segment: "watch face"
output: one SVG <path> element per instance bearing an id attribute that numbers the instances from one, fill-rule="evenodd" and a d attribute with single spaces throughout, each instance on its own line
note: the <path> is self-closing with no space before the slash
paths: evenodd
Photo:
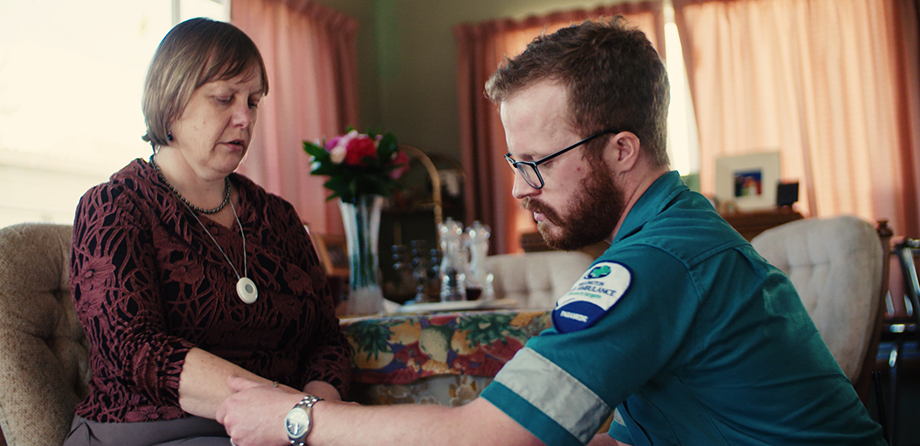
<path id="1" fill-rule="evenodd" d="M 293 439 L 301 437 L 308 429 L 310 422 L 307 411 L 300 407 L 296 407 L 288 413 L 285 422 L 288 436 Z"/>

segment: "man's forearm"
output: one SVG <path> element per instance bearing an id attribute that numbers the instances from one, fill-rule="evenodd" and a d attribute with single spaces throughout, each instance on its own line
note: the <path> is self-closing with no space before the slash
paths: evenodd
<path id="1" fill-rule="evenodd" d="M 315 430 L 309 437 L 310 446 L 364 446 L 391 445 L 396 446 L 421 444 L 451 446 L 474 445 L 529 446 L 544 445 L 541 441 L 486 400 L 479 398 L 466 405 L 452 408 L 427 404 L 420 405 L 364 406 L 339 403 L 317 405 L 315 415 Z"/>
<path id="2" fill-rule="evenodd" d="M 434 405 L 361 406 L 356 404 L 331 401 L 321 401 L 313 405 L 311 431 L 306 439 L 311 446 L 368 446 L 417 444 L 454 446 L 468 444 L 472 445 L 533 446 L 543 444 L 536 437 L 486 400 L 479 398 L 464 406 L 451 408 Z M 302 395 L 238 378 L 232 378 L 227 382 L 236 392 L 223 403 L 218 411 L 217 420 L 223 424 L 238 446 L 260 445 L 289 445 L 284 427 L 284 419 L 288 411 L 301 399 Z"/>
<path id="3" fill-rule="evenodd" d="M 469 420 L 462 408 L 453 409 L 435 405 L 363 406 L 322 402 L 314 408 L 315 427 L 309 438 L 310 446 L 404 445 L 411 444 L 442 445 L 462 445 L 470 443 L 475 425 L 466 424 Z"/>

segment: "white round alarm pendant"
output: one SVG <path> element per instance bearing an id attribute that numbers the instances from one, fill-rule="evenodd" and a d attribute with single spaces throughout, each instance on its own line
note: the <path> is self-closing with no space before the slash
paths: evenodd
<path id="1" fill-rule="evenodd" d="M 254 282 L 247 277 L 243 277 L 238 280 L 237 287 L 237 293 L 242 301 L 248 304 L 254 303 L 258 298 L 258 291 Z"/>

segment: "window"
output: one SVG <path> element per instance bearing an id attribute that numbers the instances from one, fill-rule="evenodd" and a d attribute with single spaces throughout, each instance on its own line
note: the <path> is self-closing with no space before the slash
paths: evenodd
<path id="1" fill-rule="evenodd" d="M 145 130 L 141 107 L 141 94 L 147 67 L 156 47 L 174 23 L 192 17 L 205 16 L 225 21 L 230 15 L 227 1 L 197 0 L 6 0 L 0 6 L 0 227 L 20 222 L 35 221 L 71 224 L 78 199 L 92 186 L 106 181 L 109 176 L 135 158 L 148 156 L 152 148 L 140 139 Z"/>
<path id="2" fill-rule="evenodd" d="M 700 167 L 699 150 L 699 142 L 693 106 L 691 101 L 688 77 L 684 63 L 682 49 L 674 16 L 674 11 L 670 1 L 666 1 L 664 6 L 666 62 L 671 89 L 671 94 L 668 119 L 668 151 L 672 169 L 679 171 L 681 175 L 698 175 Z"/>

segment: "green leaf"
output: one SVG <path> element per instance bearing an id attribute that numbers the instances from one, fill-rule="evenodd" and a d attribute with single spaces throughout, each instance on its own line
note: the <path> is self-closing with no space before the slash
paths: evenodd
<path id="1" fill-rule="evenodd" d="M 309 154 L 319 159 L 325 156 L 327 159 L 329 156 L 328 152 L 323 148 L 313 143 L 308 141 L 303 141 L 303 149 Z"/>
<path id="2" fill-rule="evenodd" d="M 337 174 L 338 169 L 333 165 L 328 164 L 324 164 L 320 162 L 318 167 L 314 168 L 311 172 L 312 175 L 325 176 L 332 176 Z"/>
<path id="3" fill-rule="evenodd" d="M 393 134 L 388 132 L 389 133 L 384 134 L 380 142 L 379 142 L 377 151 L 379 158 L 385 162 L 390 162 L 394 154 L 398 149 L 398 144 L 396 138 Z"/>
<path id="4" fill-rule="evenodd" d="M 502 314 L 492 314 L 490 315 L 477 315 L 462 317 L 458 320 L 458 330 L 468 330 L 467 339 L 473 345 L 489 345 L 498 340 L 504 340 L 506 336 L 513 335 L 520 332 L 519 328 L 510 326 L 510 322 L 514 316 Z"/>
<path id="5" fill-rule="evenodd" d="M 379 352 L 386 352 L 391 350 L 388 341 L 392 333 L 390 326 L 383 326 L 365 321 L 361 321 L 353 324 L 347 329 L 348 333 L 357 343 L 359 348 L 367 354 L 366 359 L 370 359 L 372 354 L 377 360 Z"/>

